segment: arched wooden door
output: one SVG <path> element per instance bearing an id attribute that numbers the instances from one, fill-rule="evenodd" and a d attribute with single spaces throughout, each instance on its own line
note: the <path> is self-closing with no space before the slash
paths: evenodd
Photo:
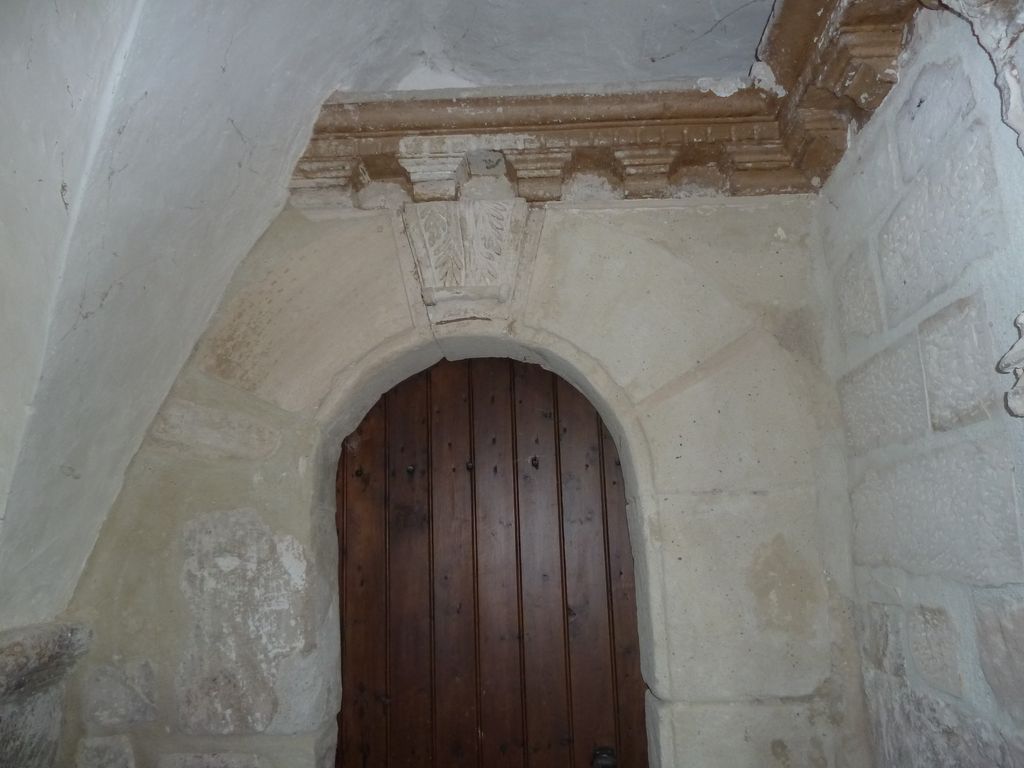
<path id="1" fill-rule="evenodd" d="M 623 484 L 615 446 L 591 404 L 569 384 L 539 367 L 500 359 L 442 362 L 404 382 L 382 397 L 343 445 L 337 481 L 342 629 L 343 698 L 337 764 L 346 768 L 496 766 L 585 768 L 600 748 L 613 749 L 619 767 L 647 768 L 643 681 L 640 674 L 632 555 L 627 532 Z"/>

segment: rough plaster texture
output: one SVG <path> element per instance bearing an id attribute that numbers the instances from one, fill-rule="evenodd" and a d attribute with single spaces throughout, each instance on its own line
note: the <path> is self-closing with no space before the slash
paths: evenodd
<path id="1" fill-rule="evenodd" d="M 625 473 L 637 574 L 643 668 L 653 695 L 649 730 L 664 766 L 766 764 L 778 753 L 793 764 L 859 765 L 841 745 L 865 744 L 852 627 L 849 534 L 829 536 L 845 507 L 832 488 L 843 477 L 835 395 L 819 365 L 821 324 L 811 290 L 814 239 L 813 197 L 552 206 L 530 212 L 522 244 L 498 274 L 513 274 L 506 301 L 468 296 L 426 307 L 412 247 L 399 214 L 382 210 L 313 221 L 289 209 L 278 217 L 238 271 L 213 322 L 149 430 L 70 609 L 101 629 L 87 668 L 79 678 L 71 720 L 80 732 L 97 670 L 146 659 L 156 673 L 155 719 L 117 727 L 136 736 L 141 761 L 173 765 L 216 752 L 254 754 L 267 766 L 328 764 L 333 754 L 339 680 L 334 475 L 340 442 L 384 390 L 443 356 L 508 355 L 546 365 L 582 389 L 595 403 L 619 444 Z"/>
<path id="2" fill-rule="evenodd" d="M 0 372 L 0 584 L 0 627 L 17 626 L 51 617 L 65 606 L 139 442 L 213 310 L 233 270 L 284 202 L 286 182 L 322 101 L 334 88 L 391 86 L 412 64 L 400 55 L 411 38 L 410 22 L 398 3 L 304 2 L 209 9 L 205 4 L 135 1 L 80 4 L 8 2 L 0 13 L 3 42 L 2 90 L 18 108 L 6 110 L 0 121 L 4 175 L 0 190 L 5 215 L 0 226 L 4 359 L 20 361 Z"/>
<path id="3" fill-rule="evenodd" d="M 732 0 L 714 5 L 688 1 L 668 4 L 651 0 L 643 0 L 625 5 L 614 0 L 591 2 L 568 0 L 555 6 L 541 0 L 524 3 L 501 0 L 481 4 L 470 0 L 431 0 L 415 4 L 423 19 L 417 66 L 399 85 L 406 89 L 492 85 L 522 85 L 619 82 L 665 79 L 681 76 L 746 77 L 752 64 L 752 55 L 771 14 L 772 4 L 766 0 Z"/>
<path id="4" fill-rule="evenodd" d="M 991 63 L 966 22 L 947 12 L 921 11 L 898 85 L 859 136 L 823 190 L 821 211 L 825 301 L 839 308 L 825 335 L 824 363 L 839 388 L 845 425 L 861 650 L 875 756 L 879 766 L 1018 766 L 1024 764 L 1019 700 L 1024 678 L 1014 609 L 1024 577 L 1020 489 L 1024 466 L 1020 426 L 1003 410 L 995 362 L 1017 335 L 1010 322 L 1024 301 L 1019 280 L 1024 217 L 1017 202 L 1024 191 L 1024 162 L 1012 131 L 1002 123 Z"/>

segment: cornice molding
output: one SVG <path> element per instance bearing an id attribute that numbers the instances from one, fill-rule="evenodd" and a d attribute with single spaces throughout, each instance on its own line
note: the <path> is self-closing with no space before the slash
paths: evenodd
<path id="1" fill-rule="evenodd" d="M 845 150 L 849 126 L 866 122 L 895 82 L 897 62 L 917 0 L 784 0 L 759 51 L 759 58 L 770 67 L 785 95 L 751 86 L 722 95 L 701 87 L 610 93 L 475 95 L 405 94 L 351 101 L 338 94 L 324 104 L 305 153 L 298 162 L 291 185 L 294 203 L 314 207 L 352 203 L 353 195 L 373 181 L 396 183 L 416 202 L 459 199 L 463 185 L 475 175 L 506 176 L 515 194 L 533 203 L 561 199 L 564 182 L 577 172 L 596 173 L 619 187 L 626 198 L 671 197 L 684 185 L 739 195 L 809 191 L 823 184 Z M 473 162 L 498 152 L 504 162 Z"/>

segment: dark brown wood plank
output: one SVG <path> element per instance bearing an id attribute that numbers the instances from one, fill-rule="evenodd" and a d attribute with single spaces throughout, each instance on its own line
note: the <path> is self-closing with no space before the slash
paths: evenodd
<path id="1" fill-rule="evenodd" d="M 435 764 L 447 766 L 476 766 L 478 741 L 475 616 L 475 569 L 473 525 L 472 468 L 468 363 L 443 361 L 430 370 L 433 551 L 435 706 Z"/>
<path id="2" fill-rule="evenodd" d="M 524 765 L 524 719 L 521 673 L 519 599 L 517 556 L 517 518 L 514 477 L 511 366 L 509 360 L 488 359 L 471 361 L 471 374 L 474 423 L 475 496 L 477 505 L 477 540 L 479 608 L 481 739 L 481 764 L 487 768 L 515 768 Z"/>
<path id="3" fill-rule="evenodd" d="M 388 720 L 390 768 L 419 768 L 432 764 L 431 607 L 431 548 L 429 494 L 430 475 L 428 381 L 426 374 L 419 374 L 400 384 L 387 395 L 388 469 L 388 540 L 389 570 L 388 593 L 389 633 L 387 646 L 391 700 Z"/>
<path id="4" fill-rule="evenodd" d="M 386 594 L 387 572 L 385 517 L 384 513 L 387 489 L 386 464 L 385 407 L 379 402 L 367 415 L 355 433 L 343 445 L 343 463 L 345 496 L 341 558 L 345 569 L 343 604 L 345 608 L 342 630 L 343 688 L 341 765 L 374 768 L 387 765 L 387 726 L 386 717 L 387 683 L 386 656 L 379 648 L 386 633 L 386 603 L 380 597 Z"/>
<path id="5" fill-rule="evenodd" d="M 520 519 L 524 650 L 525 658 L 525 693 L 527 704 L 527 748 L 529 768 L 565 768 L 570 765 L 572 737 L 568 688 L 561 553 L 553 381 L 552 375 L 535 366 L 513 363 L 516 416 L 516 462 Z"/>
<path id="6" fill-rule="evenodd" d="M 595 748 L 608 747 L 618 750 L 616 731 L 613 659 L 603 503 L 601 437 L 598 415 L 585 397 L 565 381 L 559 379 L 557 385 L 558 422 L 569 639 L 570 678 L 572 695 L 575 766 L 590 766 Z"/>
<path id="7" fill-rule="evenodd" d="M 648 766 L 648 761 L 644 698 L 646 690 L 641 671 L 638 632 L 634 564 L 627 523 L 625 491 L 618 453 L 610 434 L 603 428 L 603 457 L 608 538 L 609 568 L 615 649 L 615 665 L 620 747 L 620 766 Z"/>

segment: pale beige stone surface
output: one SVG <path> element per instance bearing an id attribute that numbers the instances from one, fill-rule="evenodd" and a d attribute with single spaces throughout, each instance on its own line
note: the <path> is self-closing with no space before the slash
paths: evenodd
<path id="1" fill-rule="evenodd" d="M 710 701 L 739 701 L 774 696 L 802 696 L 810 694 L 830 675 L 830 647 L 826 589 L 816 542 L 816 513 L 814 491 L 808 488 L 796 490 L 747 493 L 717 493 L 668 496 L 660 502 L 663 568 L 666 583 L 672 585 L 667 620 L 672 692 L 677 700 Z"/>
<path id="2" fill-rule="evenodd" d="M 286 409 L 295 411 L 315 408 L 326 394 L 341 361 L 352 361 L 370 350 L 380 340 L 413 328 L 399 265 L 391 213 L 356 214 L 351 219 L 311 222 L 295 211 L 285 210 L 264 235 L 241 270 L 198 350 L 198 366 L 208 374 L 224 379 Z"/>
<path id="3" fill-rule="evenodd" d="M 661 492 L 758 490 L 812 484 L 814 452 L 819 442 L 813 407 L 817 396 L 814 382 L 786 350 L 782 349 L 774 337 L 763 331 L 754 331 L 713 357 L 691 375 L 683 375 L 640 405 L 641 418 L 650 440 L 656 487 Z"/>

